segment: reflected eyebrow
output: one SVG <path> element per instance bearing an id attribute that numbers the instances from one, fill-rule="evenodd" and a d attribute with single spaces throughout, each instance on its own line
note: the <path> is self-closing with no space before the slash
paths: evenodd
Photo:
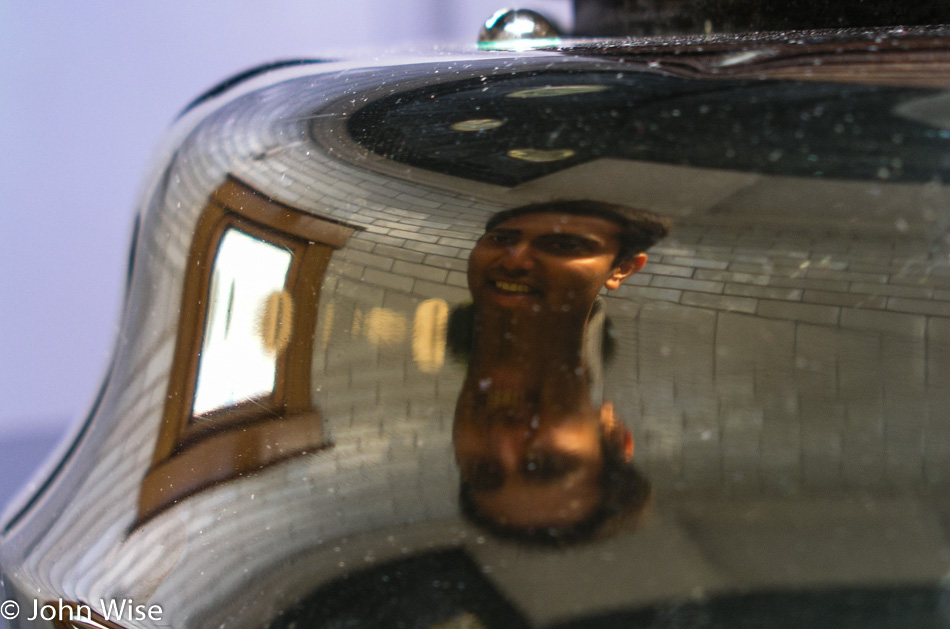
<path id="1" fill-rule="evenodd" d="M 485 232 L 480 239 L 483 238 L 488 237 L 507 236 L 520 237 L 523 231 L 519 230 L 506 228 L 494 228 Z"/>
<path id="2" fill-rule="evenodd" d="M 566 232 L 553 232 L 539 235 L 537 238 L 552 241 L 561 241 L 587 245 L 588 246 L 598 246 L 605 242 L 601 239 L 591 235 Z"/>

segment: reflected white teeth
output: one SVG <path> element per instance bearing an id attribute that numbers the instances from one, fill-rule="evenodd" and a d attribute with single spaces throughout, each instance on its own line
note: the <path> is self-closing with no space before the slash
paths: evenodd
<path id="1" fill-rule="evenodd" d="M 504 282 L 495 282 L 495 285 L 500 289 L 507 292 L 527 293 L 530 292 L 530 287 L 526 285 Z"/>

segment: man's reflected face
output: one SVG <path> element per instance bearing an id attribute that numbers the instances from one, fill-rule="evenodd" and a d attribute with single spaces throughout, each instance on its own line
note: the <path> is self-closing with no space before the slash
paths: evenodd
<path id="1" fill-rule="evenodd" d="M 482 513 L 496 522 L 517 528 L 554 527 L 568 526 L 589 516 L 601 504 L 603 491 L 600 480 L 603 464 L 601 426 L 595 417 L 576 417 L 542 418 L 537 416 L 527 421 L 486 418 L 483 413 L 463 413 L 456 417 L 454 440 L 455 452 L 463 482 L 469 485 L 473 499 Z M 523 409 L 513 414 L 520 416 L 530 411 Z"/>
<path id="2" fill-rule="evenodd" d="M 528 309 L 537 312 L 569 312 L 575 309 L 588 309 L 602 287 L 615 288 L 630 274 L 643 265 L 631 261 L 618 266 L 615 262 L 620 246 L 621 227 L 618 223 L 601 217 L 550 212 L 541 212 L 514 217 L 495 226 L 484 234 L 473 249 L 469 260 L 468 281 L 476 305 L 480 307 L 491 304 L 501 308 Z"/>

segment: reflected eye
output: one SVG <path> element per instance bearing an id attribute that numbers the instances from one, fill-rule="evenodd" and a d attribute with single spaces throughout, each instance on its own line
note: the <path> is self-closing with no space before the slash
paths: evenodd
<path id="1" fill-rule="evenodd" d="M 556 255 L 574 256 L 585 255 L 591 253 L 593 248 L 592 244 L 585 239 L 569 235 L 552 235 L 540 239 L 537 243 L 538 248 L 549 253 Z"/>
<path id="2" fill-rule="evenodd" d="M 563 477 L 576 469 L 580 466 L 580 461 L 576 457 L 546 452 L 533 452 L 528 454 L 523 464 L 523 474 L 529 479 L 543 482 L 555 480 Z"/>
<path id="3" fill-rule="evenodd" d="M 517 243 L 519 236 L 515 233 L 500 231 L 493 231 L 485 234 L 482 238 L 480 242 L 484 244 L 496 246 L 500 247 L 511 246 Z"/>
<path id="4" fill-rule="evenodd" d="M 566 241 L 552 243 L 550 248 L 555 251 L 564 253 L 581 251 L 582 249 L 581 245 L 577 243 Z"/>
<path id="5" fill-rule="evenodd" d="M 500 488 L 504 483 L 504 473 L 500 465 L 495 461 L 487 459 L 475 461 L 463 467 L 462 472 L 462 480 L 469 485 L 473 491 L 488 491 Z"/>

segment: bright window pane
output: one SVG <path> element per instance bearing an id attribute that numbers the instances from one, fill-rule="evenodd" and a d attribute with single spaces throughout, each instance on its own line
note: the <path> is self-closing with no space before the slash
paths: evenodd
<path id="1" fill-rule="evenodd" d="M 250 236 L 230 227 L 223 235 L 215 258 L 209 295 L 208 315 L 202 344 L 193 412 L 194 417 L 252 399 L 266 397 L 273 392 L 276 374 L 276 363 L 279 351 L 268 337 L 266 326 L 268 302 L 275 303 L 274 295 L 282 294 L 292 256 L 287 250 Z"/>

